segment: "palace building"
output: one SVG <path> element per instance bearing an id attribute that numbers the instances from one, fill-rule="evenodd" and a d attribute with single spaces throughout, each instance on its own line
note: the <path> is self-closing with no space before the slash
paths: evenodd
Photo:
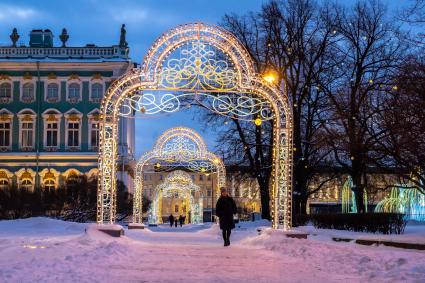
<path id="1" fill-rule="evenodd" d="M 12 186 L 29 189 L 40 188 L 56 188 L 65 184 L 66 180 L 83 174 L 89 178 L 96 176 L 98 165 L 99 127 L 99 109 L 104 93 L 112 81 L 133 67 L 129 57 L 129 49 L 125 37 L 125 29 L 124 24 L 121 29 L 121 36 L 118 44 L 109 46 L 97 46 L 93 44 L 77 47 L 67 46 L 69 36 L 65 28 L 56 41 L 51 30 L 32 30 L 29 37 L 29 45 L 19 43 L 20 36 L 15 28 L 10 35 L 11 42 L 10 46 L 0 46 L 0 189 Z M 126 118 L 120 120 L 120 130 L 118 175 L 128 186 L 132 185 L 128 164 L 134 160 L 134 119 Z M 54 44 L 60 40 L 60 44 Z"/>

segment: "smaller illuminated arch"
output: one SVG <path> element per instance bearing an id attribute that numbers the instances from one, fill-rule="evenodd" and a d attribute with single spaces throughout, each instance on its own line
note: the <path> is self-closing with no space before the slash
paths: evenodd
<path id="1" fill-rule="evenodd" d="M 144 181 L 143 174 L 144 167 L 153 161 L 156 164 L 165 162 L 175 168 L 184 168 L 191 171 L 204 173 L 213 172 L 217 174 L 216 193 L 219 194 L 219 188 L 225 185 L 226 176 L 224 163 L 220 158 L 213 153 L 208 151 L 206 144 L 200 135 L 192 129 L 184 127 L 176 127 L 166 131 L 158 138 L 153 150 L 145 153 L 139 160 L 136 166 L 136 177 L 134 183 L 135 190 L 133 206 L 133 223 L 142 223 L 142 207 L 143 185 Z"/>
<path id="2" fill-rule="evenodd" d="M 154 197 L 148 213 L 149 217 L 149 224 L 158 224 L 162 223 L 162 197 L 171 197 L 177 192 L 181 197 L 186 200 L 186 221 L 190 213 L 192 223 L 202 223 L 203 198 L 201 196 L 196 204 L 193 196 L 195 192 L 201 192 L 200 187 L 193 183 L 193 181 L 189 174 L 181 170 L 176 170 L 167 175 L 167 176 L 163 182 L 156 187 Z"/>

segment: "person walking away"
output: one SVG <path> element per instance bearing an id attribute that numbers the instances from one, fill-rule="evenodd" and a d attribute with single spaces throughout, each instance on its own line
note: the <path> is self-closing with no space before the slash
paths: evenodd
<path id="1" fill-rule="evenodd" d="M 220 230 L 221 228 L 224 242 L 224 246 L 230 246 L 230 239 L 231 231 L 235 226 L 233 218 L 233 214 L 236 214 L 237 211 L 235 202 L 232 197 L 230 197 L 225 187 L 220 187 L 221 195 L 218 200 L 216 204 L 216 214 L 219 218 Z"/>
<path id="2" fill-rule="evenodd" d="M 175 227 L 179 226 L 178 225 L 178 218 L 176 216 L 175 220 L 174 224 L 175 222 Z"/>
<path id="3" fill-rule="evenodd" d="M 181 215 L 180 214 L 179 219 L 180 227 L 182 227 L 184 221 L 184 217 Z"/>
<path id="4" fill-rule="evenodd" d="M 172 227 L 174 223 L 174 217 L 171 213 L 169 217 L 170 227 Z"/>

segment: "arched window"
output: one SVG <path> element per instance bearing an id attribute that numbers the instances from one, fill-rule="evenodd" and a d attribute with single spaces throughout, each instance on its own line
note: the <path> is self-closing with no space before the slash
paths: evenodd
<path id="1" fill-rule="evenodd" d="M 32 182 L 32 180 L 28 179 L 24 179 L 23 181 L 22 179 L 21 185 L 21 189 L 27 190 L 31 190 L 33 185 Z"/>
<path id="2" fill-rule="evenodd" d="M 57 83 L 49 83 L 47 87 L 47 93 L 46 98 L 47 102 L 51 103 L 55 103 L 55 102 L 59 101 L 59 87 Z"/>
<path id="3" fill-rule="evenodd" d="M 11 84 L 6 82 L 0 84 L 0 100 L 4 99 L 8 100 L 11 99 Z"/>
<path id="4" fill-rule="evenodd" d="M 68 100 L 71 102 L 75 103 L 79 101 L 80 99 L 80 85 L 77 83 L 72 83 L 69 85 L 68 92 Z"/>
<path id="5" fill-rule="evenodd" d="M 91 87 L 91 100 L 94 102 L 100 102 L 101 98 L 102 100 L 103 92 L 103 88 L 102 84 L 98 83 L 93 83 Z"/>
<path id="6" fill-rule="evenodd" d="M 47 190 L 54 190 L 55 188 L 55 180 L 53 179 L 46 179 L 44 182 L 44 189 Z"/>
<path id="7" fill-rule="evenodd" d="M 35 100 L 34 89 L 34 84 L 32 83 L 25 83 L 23 86 L 22 101 L 25 102 L 29 103 L 34 101 Z"/>
<path id="8" fill-rule="evenodd" d="M 7 189 L 9 186 L 9 181 L 6 179 L 0 179 L 0 190 L 3 189 Z"/>

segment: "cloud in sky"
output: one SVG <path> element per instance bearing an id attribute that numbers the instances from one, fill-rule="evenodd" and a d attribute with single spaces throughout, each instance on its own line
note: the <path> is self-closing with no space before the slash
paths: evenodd
<path id="1" fill-rule="evenodd" d="M 35 9 L 30 7 L 18 6 L 11 4 L 2 4 L 4 3 L 0 4 L 0 21 L 4 23 L 5 22 L 16 22 L 22 20 L 27 20 L 32 18 L 41 13 Z"/>

